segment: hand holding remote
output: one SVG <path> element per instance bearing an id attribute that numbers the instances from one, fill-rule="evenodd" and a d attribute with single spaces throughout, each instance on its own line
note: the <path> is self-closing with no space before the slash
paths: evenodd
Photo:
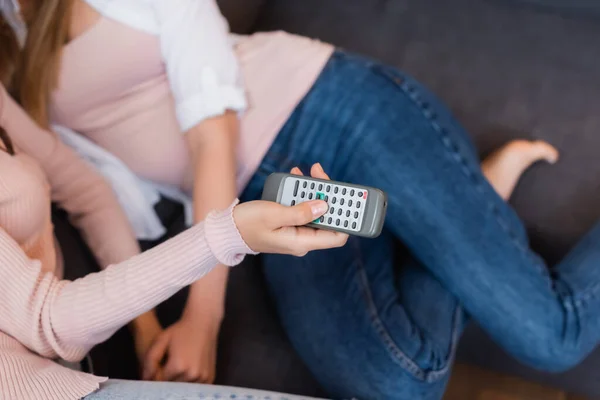
<path id="1" fill-rule="evenodd" d="M 237 226 L 244 240 L 253 251 L 266 253 L 287 254 L 298 256 L 302 256 L 310 251 L 344 246 L 349 236 L 339 232 L 325 231 L 303 226 L 320 217 L 327 212 L 328 206 L 326 202 L 321 200 L 314 200 L 291 207 L 268 201 L 254 201 L 238 205 L 234 210 L 234 218 Z M 315 178 L 330 179 L 319 164 L 314 164 L 311 170 L 311 175 Z M 293 168 L 292 173 L 298 175 L 303 175 L 298 168 Z"/>

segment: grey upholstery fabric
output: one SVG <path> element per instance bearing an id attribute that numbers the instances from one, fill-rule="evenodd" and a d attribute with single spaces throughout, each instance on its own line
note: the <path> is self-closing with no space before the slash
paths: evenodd
<path id="1" fill-rule="evenodd" d="M 227 290 L 226 315 L 221 331 L 218 356 L 217 383 L 245 387 L 256 388 L 321 398 L 326 396 L 294 350 L 286 336 L 269 299 L 257 258 L 248 258 L 244 263 L 231 271 Z"/>
<path id="2" fill-rule="evenodd" d="M 265 0 L 217 0 L 222 12 L 227 19 L 233 32 L 242 34 L 250 32 L 253 27 L 260 12 L 265 4 Z"/>

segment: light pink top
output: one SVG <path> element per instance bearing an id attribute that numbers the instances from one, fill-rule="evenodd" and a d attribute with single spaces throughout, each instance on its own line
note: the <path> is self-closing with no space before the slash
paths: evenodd
<path id="1" fill-rule="evenodd" d="M 209 272 L 217 264 L 234 265 L 251 251 L 244 243 L 235 225 L 232 215 L 233 206 L 224 212 L 211 214 L 205 221 L 155 249 L 134 257 L 138 250 L 127 237 L 126 221 L 116 200 L 102 179 L 52 134 L 36 126 L 6 93 L 0 84 L 0 125 L 7 130 L 21 151 L 14 157 L 0 150 L 0 398 L 9 400 L 78 399 L 96 390 L 105 379 L 65 368 L 51 360 L 59 358 L 69 361 L 80 361 L 91 347 L 107 339 L 119 328 Z M 103 271 L 72 282 L 59 280 L 50 211 L 51 198 L 70 211 L 74 223 L 85 233 L 92 248 L 101 263 L 114 264 Z"/>
<path id="2" fill-rule="evenodd" d="M 52 96 L 51 116 L 54 123 L 65 126 L 85 135 L 121 159 L 138 175 L 157 182 L 178 185 L 187 190 L 191 189 L 192 180 L 188 148 L 176 118 L 174 102 L 161 53 L 159 38 L 102 16 L 95 25 L 66 46 L 63 56 L 59 87 Z M 240 37 L 235 49 L 240 63 L 250 106 L 241 119 L 241 132 L 238 153 L 238 188 L 241 192 L 255 171 L 279 131 L 300 101 L 309 90 L 332 53 L 333 46 L 282 32 L 273 32 Z"/>

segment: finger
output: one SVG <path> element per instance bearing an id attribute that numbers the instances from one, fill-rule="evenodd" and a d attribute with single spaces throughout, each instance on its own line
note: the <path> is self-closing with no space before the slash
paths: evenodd
<path id="1" fill-rule="evenodd" d="M 311 172 L 311 177 L 315 178 L 327 180 L 330 180 L 330 178 L 324 170 L 320 163 L 317 163 L 312 166 L 310 173 Z"/>
<path id="2" fill-rule="evenodd" d="M 148 352 L 145 357 L 144 362 L 143 373 L 142 375 L 144 380 L 150 380 L 154 378 L 160 366 L 161 362 L 165 357 L 169 342 L 170 336 L 167 334 L 161 334 L 153 344 Z"/>
<path id="3" fill-rule="evenodd" d="M 342 233 L 304 227 L 299 227 L 297 230 L 297 234 L 295 240 L 295 245 L 301 248 L 301 252 L 305 253 L 310 251 L 319 250 L 342 247 L 346 244 L 349 237 L 348 235 Z"/>
<path id="4" fill-rule="evenodd" d="M 291 174 L 296 175 L 304 176 L 303 175 L 303 174 L 301 170 L 297 167 L 295 167 L 291 170 Z"/>
<path id="5" fill-rule="evenodd" d="M 156 372 L 152 379 L 154 381 L 160 382 L 165 381 L 164 375 L 163 371 L 161 367 L 159 367 Z"/>
<path id="6" fill-rule="evenodd" d="M 183 368 L 178 365 L 177 366 L 173 360 L 169 360 L 165 366 L 163 370 L 163 374 L 165 381 L 178 382 L 187 382 L 185 368 Z"/>
<path id="7" fill-rule="evenodd" d="M 284 206 L 278 207 L 277 222 L 278 227 L 293 226 L 301 226 L 309 223 L 326 213 L 328 209 L 328 205 L 325 201 L 319 200 L 312 200 L 314 201 L 305 202 L 292 207 L 286 207 Z"/>

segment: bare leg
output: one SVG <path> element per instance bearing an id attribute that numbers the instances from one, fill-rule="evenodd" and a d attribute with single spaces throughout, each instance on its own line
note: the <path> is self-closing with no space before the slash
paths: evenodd
<path id="1" fill-rule="evenodd" d="M 546 142 L 539 141 L 515 140 L 508 143 L 496 151 L 484 160 L 481 165 L 483 172 L 485 176 L 496 191 L 503 199 L 508 200 L 513 192 L 519 179 L 526 169 L 536 162 L 544 160 L 553 165 L 558 160 L 559 154 L 555 148 Z"/>

